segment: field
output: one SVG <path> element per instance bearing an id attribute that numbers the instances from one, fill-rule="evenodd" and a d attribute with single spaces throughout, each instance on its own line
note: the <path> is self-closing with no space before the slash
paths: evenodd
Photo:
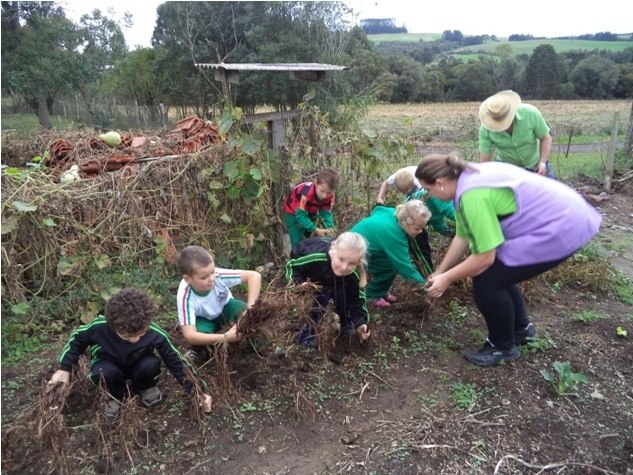
<path id="1" fill-rule="evenodd" d="M 463 53 L 470 54 L 475 53 L 494 54 L 497 47 L 501 45 L 509 45 L 512 49 L 513 55 L 530 55 L 537 46 L 545 44 L 551 45 L 558 54 L 570 51 L 585 50 L 602 50 L 614 52 L 618 52 L 633 47 L 633 40 L 609 41 L 601 41 L 570 39 L 536 39 L 524 41 L 508 41 L 504 39 L 500 41 L 489 41 L 481 45 L 475 45 L 461 48 L 453 54 L 457 55 Z"/>
<path id="2" fill-rule="evenodd" d="M 7 360 L 3 347 L 2 381 L 2 471 L 11 475 L 62 473 L 110 474 L 361 475 L 502 475 L 536 475 L 555 473 L 570 475 L 630 475 L 633 464 L 633 187 L 630 180 L 615 184 L 613 192 L 602 194 L 601 182 L 614 115 L 617 111 L 623 132 L 631 110 L 631 101 L 589 102 L 535 101 L 549 122 L 557 142 L 551 155 L 562 177 L 599 208 L 605 219 L 600 234 L 589 247 L 559 268 L 524 285 L 528 308 L 542 339 L 523 348 L 521 360 L 494 368 L 475 368 L 461 357 L 463 351 L 479 346 L 485 337 L 485 325 L 471 299 L 469 283 L 455 284 L 441 300 L 430 301 L 422 290 L 397 279 L 395 291 L 400 300 L 387 310 L 372 313 L 372 339 L 365 344 L 343 338 L 323 339 L 318 352 L 294 345 L 290 328 L 284 327 L 272 338 L 264 336 L 219 350 L 198 371 L 209 383 L 216 404 L 210 416 L 197 415 L 170 374 L 164 371 L 160 382 L 165 398 L 160 405 L 147 410 L 134 399 L 126 407 L 125 417 L 109 423 L 100 414 L 101 397 L 80 376 L 58 418 L 47 420 L 41 417 L 51 411 L 42 389 L 68 336 L 64 330 L 33 352 Z M 476 158 L 477 103 L 372 107 L 362 128 L 375 131 L 376 142 L 400 139 L 415 146 L 419 153 L 456 150 L 472 159 Z M 431 233 L 435 260 L 440 259 L 448 243 L 445 237 Z M 173 320 L 160 320 L 180 349 L 186 348 Z M 275 292 L 284 270 L 279 267 L 266 277 L 267 292 Z M 146 273 L 148 281 L 166 275 L 163 266 L 134 270 Z M 340 228 L 346 228 L 356 216 L 347 209 L 339 209 Z M 379 163 L 382 175 L 404 163 Z M 159 297 L 169 304 L 174 298 L 168 286 Z M 20 148 L 3 138 L 3 157 L 9 147 Z M 584 375 L 588 382 L 574 384 L 574 375 Z M 372 197 L 378 191 L 379 178 L 370 185 Z M 632 168 L 630 163 L 622 162 L 618 175 Z M 286 349 L 285 357 L 275 351 L 279 345 Z M 571 374 L 556 371 L 568 364 Z M 346 187 L 359 187 L 348 178 Z"/>
<path id="3" fill-rule="evenodd" d="M 480 54 L 495 54 L 497 48 L 501 45 L 509 45 L 514 55 L 530 55 L 537 46 L 545 44 L 552 46 L 557 53 L 580 50 L 601 50 L 617 52 L 633 47 L 633 41 L 629 35 L 621 35 L 627 37 L 616 41 L 602 41 L 571 39 L 560 39 L 544 38 L 521 41 L 510 41 L 506 38 L 499 37 L 494 40 L 488 40 L 482 44 L 462 47 L 450 53 L 457 57 L 471 57 L 475 58 Z M 393 34 L 368 35 L 368 39 L 376 44 L 392 42 L 428 42 L 437 41 L 442 38 L 441 33 L 400 33 Z"/>

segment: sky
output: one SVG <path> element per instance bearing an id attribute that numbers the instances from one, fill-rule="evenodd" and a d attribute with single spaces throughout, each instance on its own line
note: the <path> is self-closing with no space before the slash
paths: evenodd
<path id="1" fill-rule="evenodd" d="M 347 0 L 347 4 L 358 14 L 358 20 L 365 18 L 394 18 L 397 26 L 406 26 L 410 33 L 441 33 L 447 30 L 459 30 L 465 36 L 489 34 L 504 37 L 514 34 L 530 34 L 536 37 L 574 36 L 608 31 L 612 33 L 633 33 L 633 6 L 626 7 L 627 0 L 602 0 L 598 2 L 579 2 L 575 0 L 533 0 L 512 6 L 507 0 L 489 0 L 477 2 L 473 0 L 461 0 L 424 2 L 417 0 Z M 68 17 L 75 21 L 85 14 L 97 8 L 115 20 L 122 20 L 125 10 L 132 15 L 133 28 L 122 28 L 129 48 L 133 49 L 137 46 L 149 47 L 156 19 L 156 9 L 163 1 L 152 0 L 134 1 L 106 0 L 63 0 L 58 2 L 63 6 Z"/>

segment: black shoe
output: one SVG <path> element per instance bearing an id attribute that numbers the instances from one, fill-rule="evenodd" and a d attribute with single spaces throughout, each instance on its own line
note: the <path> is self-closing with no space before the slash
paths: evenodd
<path id="1" fill-rule="evenodd" d="M 539 337 L 535 327 L 533 323 L 529 323 L 524 329 L 519 331 L 515 331 L 514 340 L 516 346 L 523 345 L 535 340 L 539 339 Z"/>
<path id="2" fill-rule="evenodd" d="M 317 346 L 317 341 L 316 337 L 313 332 L 312 328 L 309 326 L 305 326 L 299 333 L 297 336 L 297 342 L 301 345 L 308 348 L 316 349 L 318 345 Z"/>
<path id="3" fill-rule="evenodd" d="M 503 362 L 508 362 L 516 360 L 520 358 L 520 353 L 515 346 L 508 350 L 502 350 L 495 347 L 487 341 L 480 350 L 476 351 L 467 352 L 463 355 L 468 361 L 478 366 L 484 367 L 497 365 Z"/>
<path id="4" fill-rule="evenodd" d="M 345 338 L 350 338 L 354 336 L 356 332 L 354 326 L 350 324 L 351 325 L 346 325 L 342 328 L 341 332 L 341 336 Z"/>

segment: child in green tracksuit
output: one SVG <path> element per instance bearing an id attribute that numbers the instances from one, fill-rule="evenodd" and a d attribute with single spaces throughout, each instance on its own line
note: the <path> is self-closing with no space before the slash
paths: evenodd
<path id="1" fill-rule="evenodd" d="M 408 280 L 425 285 L 426 281 L 412 261 L 410 256 L 409 237 L 413 237 L 421 233 L 430 218 L 430 213 L 424 203 L 419 200 L 411 200 L 406 203 L 399 205 L 395 208 L 379 205 L 374 208 L 370 216 L 363 219 L 354 225 L 350 231 L 363 235 L 368 243 L 368 273 L 370 278 L 366 293 L 367 298 L 372 306 L 378 308 L 386 308 L 390 306 L 390 302 L 395 300 L 390 293 L 390 289 L 397 274 Z"/>
<path id="2" fill-rule="evenodd" d="M 405 195 L 403 201 L 405 203 L 413 199 L 424 200 L 432 216 L 428 223 L 433 229 L 443 235 L 454 237 L 455 210 L 451 201 L 443 201 L 429 194 L 427 190 L 421 186 L 414 174 L 418 166 L 409 166 L 400 169 L 389 177 L 382 183 L 376 200 L 377 204 L 384 204 L 384 197 L 389 189 L 394 188 Z M 426 228 L 414 238 L 410 238 L 411 250 L 414 260 L 420 264 L 426 274 L 432 273 L 434 268 L 432 260 L 432 252 L 429 242 L 428 232 Z M 454 223 L 449 226 L 449 222 Z"/>

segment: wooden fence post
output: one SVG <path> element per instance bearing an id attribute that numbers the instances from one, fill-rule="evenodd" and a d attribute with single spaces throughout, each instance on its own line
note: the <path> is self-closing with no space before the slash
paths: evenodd
<path id="1" fill-rule="evenodd" d="M 606 170 L 604 182 L 604 188 L 606 192 L 610 192 L 612 184 L 614 169 L 614 165 L 615 151 L 617 147 L 618 133 L 618 129 L 619 113 L 615 112 L 614 114 L 612 130 L 611 139 L 609 146 L 606 166 Z"/>

